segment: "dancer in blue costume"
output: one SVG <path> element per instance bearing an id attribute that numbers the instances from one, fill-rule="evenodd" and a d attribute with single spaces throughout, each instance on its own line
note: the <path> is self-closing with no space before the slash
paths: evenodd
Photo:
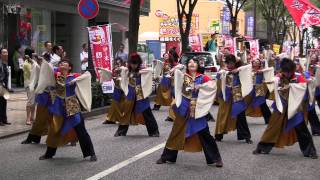
<path id="1" fill-rule="evenodd" d="M 39 158 L 40 160 L 51 159 L 55 154 L 58 147 L 64 145 L 68 142 L 74 141 L 74 139 L 79 139 L 80 145 L 84 158 L 90 156 L 90 161 L 95 161 L 97 160 L 91 139 L 85 127 L 83 118 L 81 112 L 80 102 L 83 107 L 89 111 L 91 110 L 91 76 L 89 72 L 87 72 L 80 76 L 78 73 L 71 73 L 72 69 L 72 64 L 66 60 L 59 61 L 59 71 L 54 73 L 54 77 L 51 76 L 53 72 L 46 77 L 47 81 L 55 83 L 54 89 L 50 91 L 51 104 L 49 106 L 49 112 L 53 115 L 53 119 L 50 122 L 49 130 L 47 140 L 47 149 L 45 154 Z"/>
<path id="2" fill-rule="evenodd" d="M 121 136 L 126 136 L 130 125 L 137 125 L 139 124 L 146 125 L 147 130 L 150 137 L 158 137 L 160 136 L 157 122 L 154 116 L 150 107 L 150 102 L 148 98 L 152 91 L 152 70 L 148 68 L 142 68 L 142 58 L 136 53 L 132 53 L 128 63 L 128 67 L 122 67 L 121 76 L 121 88 L 123 91 L 125 96 L 124 105 L 125 109 L 123 109 L 123 116 L 121 120 L 119 120 L 119 127 L 117 131 L 114 136 L 116 137 Z"/>
<path id="3" fill-rule="evenodd" d="M 296 66 L 292 60 L 284 58 L 281 63 L 281 72 L 275 80 L 275 102 L 273 105 L 274 110 L 270 119 L 270 121 L 258 144 L 256 149 L 253 152 L 253 154 L 269 154 L 273 147 L 282 148 L 286 146 L 290 146 L 294 144 L 298 141 L 301 150 L 304 156 L 316 159 L 317 155 L 316 149 L 313 142 L 312 136 L 308 129 L 304 118 L 304 114 L 306 110 L 304 107 L 305 102 L 305 95 L 307 88 L 307 84 L 305 79 L 303 76 L 295 74 Z"/>
<path id="4" fill-rule="evenodd" d="M 215 82 L 210 79 L 209 77 L 199 73 L 200 67 L 198 59 L 189 59 L 187 62 L 187 72 L 183 73 L 179 70 L 175 70 L 175 103 L 173 106 L 176 118 L 173 125 L 172 130 L 168 139 L 164 150 L 160 158 L 157 162 L 157 164 L 171 163 L 175 163 L 176 161 L 179 149 L 189 152 L 198 152 L 203 149 L 205 155 L 206 161 L 208 165 L 214 165 L 219 168 L 223 166 L 222 160 L 215 140 L 211 135 L 207 121 L 208 114 L 216 93 L 216 87 Z"/>
<path id="5" fill-rule="evenodd" d="M 262 116 L 264 118 L 265 124 L 268 124 L 271 114 L 271 112 L 266 102 L 266 96 L 268 92 L 268 89 L 265 81 L 264 74 L 262 66 L 262 64 L 259 59 L 252 61 L 254 88 L 251 94 L 252 98 L 252 101 L 248 108 L 246 112 L 247 116 L 254 117 L 260 117 Z M 272 72 L 273 73 L 274 73 L 273 68 L 271 68 Z"/>
<path id="6" fill-rule="evenodd" d="M 218 98 L 219 105 L 218 114 L 216 122 L 216 126 L 215 135 L 217 141 L 222 141 L 224 135 L 231 131 L 237 130 L 237 140 L 245 140 L 245 143 L 252 144 L 251 138 L 251 134 L 248 126 L 245 112 L 248 106 L 248 102 L 247 98 L 250 93 L 244 94 L 243 88 L 249 88 L 249 92 L 251 92 L 250 88 L 241 83 L 249 82 L 251 82 L 252 86 L 252 77 L 250 65 L 242 66 L 247 69 L 241 69 L 242 72 L 246 72 L 251 75 L 247 77 L 241 82 L 240 79 L 240 71 L 241 65 L 236 59 L 234 55 L 227 55 L 225 58 L 225 63 L 228 69 L 220 71 L 217 78 L 218 80 L 217 84 L 218 88 L 217 94 Z"/>

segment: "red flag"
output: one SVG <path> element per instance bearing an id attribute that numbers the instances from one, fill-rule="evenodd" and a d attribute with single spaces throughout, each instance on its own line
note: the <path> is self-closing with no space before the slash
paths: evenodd
<path id="1" fill-rule="evenodd" d="M 300 29 L 304 29 L 309 27 L 312 26 L 320 26 L 320 10 L 315 6 L 308 0 L 283 0 L 284 4 L 287 8 L 289 12 L 293 18 L 296 24 Z"/>

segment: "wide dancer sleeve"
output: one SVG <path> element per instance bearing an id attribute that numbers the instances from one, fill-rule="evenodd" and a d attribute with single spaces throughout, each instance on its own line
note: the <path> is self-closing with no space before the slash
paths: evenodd
<path id="1" fill-rule="evenodd" d="M 110 70 L 106 69 L 100 69 L 100 83 L 106 82 L 107 81 L 111 81 L 112 79 L 112 72 Z"/>
<path id="2" fill-rule="evenodd" d="M 239 76 L 241 84 L 242 97 L 245 97 L 250 94 L 253 89 L 252 72 L 252 66 L 250 63 L 249 65 L 243 66 L 239 68 L 238 67 L 239 72 Z"/>
<path id="3" fill-rule="evenodd" d="M 211 80 L 207 82 L 203 84 L 202 84 L 199 90 L 197 102 L 196 101 L 195 119 L 197 119 L 206 116 L 209 112 L 211 107 L 212 107 L 213 102 L 216 95 L 217 90 L 216 81 Z"/>
<path id="4" fill-rule="evenodd" d="M 297 112 L 297 111 L 303 100 L 304 99 L 307 88 L 307 83 L 290 83 L 289 97 L 288 102 L 288 119 L 290 120 Z"/>
<path id="5" fill-rule="evenodd" d="M 129 89 L 128 91 L 129 79 L 128 75 L 129 73 L 128 68 L 124 67 L 121 67 L 121 79 L 120 84 L 121 88 L 126 96 L 128 95 Z"/>
<path id="6" fill-rule="evenodd" d="M 54 70 L 53 68 L 48 62 L 44 61 L 43 61 L 40 67 L 40 74 L 39 78 L 38 85 L 35 91 L 36 94 L 40 94 L 44 92 L 44 90 L 48 87 L 54 87 L 56 82 L 54 74 Z"/>
<path id="7" fill-rule="evenodd" d="M 152 76 L 152 69 L 150 68 L 146 68 L 148 69 L 143 69 L 141 73 L 141 85 L 143 93 L 144 98 L 146 98 L 150 96 L 152 92 L 152 87 L 153 83 Z"/>
<path id="8" fill-rule="evenodd" d="M 175 97 L 175 103 L 178 108 L 181 104 L 182 98 L 182 93 L 183 81 L 184 75 L 181 71 L 177 69 L 176 71 L 175 69 L 174 77 L 174 81 Z"/>
<path id="9" fill-rule="evenodd" d="M 91 76 L 90 72 L 86 71 L 85 73 L 71 81 L 76 83 L 76 89 L 75 91 L 78 98 L 83 107 L 89 112 L 91 111 L 92 99 L 91 81 Z"/>

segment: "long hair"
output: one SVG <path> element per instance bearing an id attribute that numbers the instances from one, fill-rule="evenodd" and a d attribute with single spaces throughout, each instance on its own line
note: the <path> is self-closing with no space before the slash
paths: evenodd
<path id="1" fill-rule="evenodd" d="M 129 72 L 132 72 L 133 70 L 130 65 L 131 64 L 135 64 L 137 65 L 137 69 L 136 67 L 135 72 L 138 72 L 140 70 L 142 62 L 142 60 L 139 54 L 135 53 L 132 53 L 129 58 L 129 64 L 128 66 Z"/>

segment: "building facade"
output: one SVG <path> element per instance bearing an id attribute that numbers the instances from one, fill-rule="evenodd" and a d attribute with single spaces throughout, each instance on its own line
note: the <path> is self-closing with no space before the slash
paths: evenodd
<path id="1" fill-rule="evenodd" d="M 80 71 L 80 59 L 81 45 L 88 42 L 88 35 L 86 27 L 88 26 L 88 21 L 78 16 L 77 7 L 79 0 L 0 0 L 0 46 L 9 48 L 9 56 L 12 55 L 15 46 L 20 43 L 23 47 L 32 46 L 38 54 L 44 50 L 44 41 L 50 41 L 58 45 L 62 45 L 67 53 L 67 57 L 73 62 L 76 71 Z M 94 20 L 97 25 L 108 24 L 109 22 L 112 26 L 112 33 L 114 49 L 117 49 L 120 43 L 125 41 L 129 22 L 129 5 L 128 0 L 99 0 L 100 9 L 99 14 Z M 150 8 L 150 0 L 145 0 L 141 12 L 142 15 L 148 15 Z"/>

